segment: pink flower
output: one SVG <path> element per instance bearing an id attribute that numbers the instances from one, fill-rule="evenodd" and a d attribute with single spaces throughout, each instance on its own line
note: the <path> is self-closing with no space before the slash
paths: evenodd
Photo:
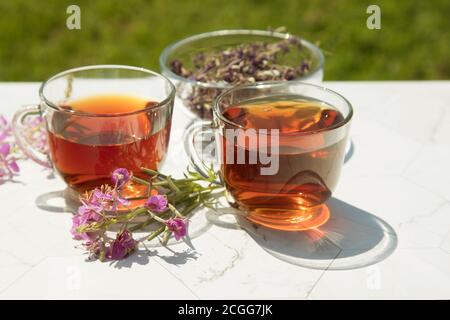
<path id="1" fill-rule="evenodd" d="M 87 234 L 78 232 L 77 229 L 79 227 L 85 223 L 85 221 L 83 220 L 81 215 L 74 215 L 72 219 L 72 225 L 70 231 L 71 234 L 73 239 L 78 240 L 83 240 L 81 239 L 88 240 L 89 240 L 89 236 Z"/>
<path id="2" fill-rule="evenodd" d="M 44 118 L 40 116 L 37 116 L 33 117 L 29 117 L 25 118 L 26 125 L 30 127 L 36 127 L 41 126 L 44 122 Z"/>
<path id="3" fill-rule="evenodd" d="M 185 219 L 179 218 L 174 218 L 166 221 L 166 224 L 169 230 L 173 233 L 176 240 L 179 240 L 184 237 L 187 233 L 187 224 Z"/>
<path id="4" fill-rule="evenodd" d="M 11 179 L 15 173 L 19 173 L 20 169 L 13 154 L 11 152 L 11 148 L 10 144 L 6 143 L 2 143 L 4 144 L 0 144 L 0 179 L 4 179 L 6 177 L 7 179 Z"/>
<path id="5" fill-rule="evenodd" d="M 47 135 L 46 131 L 45 131 L 39 130 L 41 131 L 36 131 L 33 135 L 30 140 L 32 146 L 41 152 L 46 154 L 49 152 L 49 148 Z"/>
<path id="6" fill-rule="evenodd" d="M 151 195 L 153 196 L 149 197 L 145 204 L 145 207 L 153 212 L 157 212 L 160 213 L 166 211 L 168 205 L 168 201 L 166 196 L 164 195 Z"/>
<path id="7" fill-rule="evenodd" d="M 70 230 L 73 239 L 78 240 L 84 240 L 89 241 L 93 239 L 95 236 L 88 233 L 81 233 L 77 231 L 77 228 L 81 226 L 86 224 L 86 221 L 82 215 L 75 215 L 72 219 L 72 226 Z"/>
<path id="8" fill-rule="evenodd" d="M 83 205 L 78 208 L 78 214 L 80 215 L 91 214 L 91 212 L 94 212 L 98 214 L 102 212 L 103 211 L 103 207 L 99 204 L 91 203 L 84 203 Z"/>
<path id="9" fill-rule="evenodd" d="M 6 119 L 3 115 L 0 115 L 0 142 L 4 141 L 6 138 L 10 137 L 12 133 L 11 128 L 11 127 Z"/>
<path id="10" fill-rule="evenodd" d="M 101 189 L 96 188 L 93 192 L 88 202 L 91 206 L 100 207 L 104 210 L 109 211 L 113 211 L 117 209 L 117 204 L 125 205 L 129 205 L 129 201 L 121 197 L 117 191 L 113 189 L 99 190 Z"/>
<path id="11" fill-rule="evenodd" d="M 102 220 L 102 212 L 107 211 L 115 211 L 118 204 L 127 205 L 129 201 L 120 197 L 120 195 L 116 190 L 106 186 L 102 186 L 102 188 L 97 188 L 81 197 L 80 200 L 82 204 L 78 209 L 78 213 L 72 219 L 72 226 L 70 231 L 74 239 L 90 241 L 94 240 L 98 234 L 98 232 L 78 232 L 77 229 L 81 226 L 90 224 Z"/>
<path id="12" fill-rule="evenodd" d="M 80 199 L 82 203 L 82 204 L 78 209 L 78 214 L 83 215 L 88 213 L 91 211 L 98 213 L 102 212 L 104 209 L 103 194 L 99 189 L 95 189 L 90 195 L 89 197 Z"/>
<path id="13" fill-rule="evenodd" d="M 130 179 L 131 176 L 128 170 L 124 168 L 119 168 L 115 170 L 114 170 L 112 174 L 112 180 L 116 187 L 118 189 L 122 188 Z"/>
<path id="14" fill-rule="evenodd" d="M 125 230 L 117 235 L 116 238 L 111 245 L 107 257 L 114 260 L 120 260 L 125 258 L 131 253 L 135 250 L 137 242 L 133 239 L 132 234 L 127 230 Z"/>
<path id="15" fill-rule="evenodd" d="M 48 153 L 48 145 L 47 132 L 45 124 L 44 118 L 40 116 L 36 116 L 30 117 L 25 118 L 24 129 L 24 134 L 27 138 L 28 142 L 32 145 L 32 147 L 44 153 Z"/>
<path id="16" fill-rule="evenodd" d="M 93 193 L 92 198 L 90 203 L 96 205 L 100 205 L 100 206 L 113 201 L 114 199 L 113 193 L 112 190 L 104 191 L 99 190 L 101 189 L 96 188 Z"/>
<path id="17" fill-rule="evenodd" d="M 102 220 L 102 216 L 99 213 L 102 211 L 95 207 L 91 207 L 87 205 L 84 205 L 79 207 L 78 214 L 72 218 L 72 226 L 70 232 L 75 240 L 82 240 L 91 241 L 96 238 L 97 234 L 96 232 L 91 232 L 81 233 L 77 231 L 78 227 Z"/>
<path id="18" fill-rule="evenodd" d="M 88 221 L 98 221 L 102 218 L 101 217 L 102 208 L 94 205 L 83 205 L 79 207 L 78 211 L 78 215 L 83 216 Z"/>
<path id="19" fill-rule="evenodd" d="M 7 143 L 5 143 L 0 145 L 0 155 L 1 155 L 6 158 L 9 155 L 10 151 L 10 145 Z"/>

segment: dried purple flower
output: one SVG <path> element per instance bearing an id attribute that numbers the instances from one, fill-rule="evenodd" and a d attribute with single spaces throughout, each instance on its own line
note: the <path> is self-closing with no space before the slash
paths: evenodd
<path id="1" fill-rule="evenodd" d="M 171 65 L 171 70 L 176 74 L 182 76 L 184 75 L 183 68 L 184 70 L 183 65 L 181 61 L 177 59 L 176 59 L 172 61 L 170 65 Z"/>
<path id="2" fill-rule="evenodd" d="M 290 51 L 290 49 L 289 45 L 284 42 L 280 42 L 278 45 L 278 46 L 284 54 L 285 53 L 286 53 Z"/>
<path id="3" fill-rule="evenodd" d="M 303 75 L 307 73 L 310 69 L 310 63 L 308 63 L 304 61 L 303 60 L 300 66 L 299 72 Z"/>
<path id="4" fill-rule="evenodd" d="M 302 49 L 300 37 L 291 36 L 286 39 L 274 43 L 256 42 L 238 45 L 234 47 L 230 47 L 220 51 L 214 50 L 206 52 L 197 52 L 192 59 L 192 68 L 187 69 L 180 60 L 173 60 L 170 64 L 171 70 L 176 74 L 191 80 L 222 85 L 235 85 L 260 81 L 285 81 L 294 80 L 305 75 L 309 72 L 311 62 L 304 57 L 300 62 L 300 67 L 296 68 L 288 65 L 282 60 L 283 56 Z M 215 88 L 208 88 L 180 82 L 177 89 L 178 94 L 188 108 L 203 118 L 212 118 L 211 108 L 213 100 L 225 89 Z"/>
<path id="5" fill-rule="evenodd" d="M 287 40 L 289 44 L 293 46 L 298 46 L 296 47 L 301 48 L 301 39 L 298 37 L 292 36 L 287 39 Z"/>
<path id="6" fill-rule="evenodd" d="M 196 54 L 193 59 L 194 66 L 197 68 L 200 68 L 205 58 L 205 57 L 204 53 L 200 52 Z"/>

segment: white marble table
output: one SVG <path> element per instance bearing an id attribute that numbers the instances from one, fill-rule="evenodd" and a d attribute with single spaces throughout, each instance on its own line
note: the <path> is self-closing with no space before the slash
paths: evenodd
<path id="1" fill-rule="evenodd" d="M 392 299 L 401 298 L 450 299 L 450 81 L 425 82 L 329 82 L 324 84 L 346 96 L 354 104 L 355 114 L 352 128 L 353 154 L 345 164 L 339 185 L 329 205 L 332 211 L 332 218 L 321 230 L 326 236 L 317 242 L 318 232 L 285 235 L 252 228 L 243 223 L 244 230 L 225 228 L 203 212 L 196 216 L 197 231 L 189 244 L 181 243 L 165 248 L 151 247 L 124 261 L 115 264 L 85 261 L 85 257 L 68 234 L 72 214 L 64 211 L 64 200 L 56 198 L 65 185 L 58 179 L 47 179 L 47 173 L 32 161 L 21 162 L 22 173 L 14 183 L 8 182 L 0 186 L 0 298 L 109 298 L 196 299 L 221 298 L 316 299 L 357 298 Z M 0 112 L 9 118 L 20 105 L 37 101 L 38 83 L 0 83 Z M 164 170 L 177 174 L 185 167 L 186 158 L 181 150 L 181 135 L 188 119 L 178 110 L 175 114 L 170 153 Z M 47 198 L 51 208 L 43 206 Z"/>

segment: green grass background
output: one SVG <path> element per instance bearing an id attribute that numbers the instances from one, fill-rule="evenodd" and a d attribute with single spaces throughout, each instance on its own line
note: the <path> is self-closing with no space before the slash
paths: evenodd
<path id="1" fill-rule="evenodd" d="M 84 65 L 112 63 L 142 66 L 158 70 L 158 55 L 164 47 L 176 40 L 197 33 L 227 28 L 265 29 L 269 26 L 275 27 L 284 26 L 291 32 L 319 44 L 327 53 L 325 75 L 325 80 L 361 80 L 450 79 L 450 0 L 402 1 L 390 0 L 386 1 L 274 0 L 191 0 L 182 1 L 160 0 L 74 0 L 64 1 L 48 0 L 44 1 L 28 0 L 0 0 L 0 81 L 38 81 L 67 68 Z M 371 4 L 378 4 L 381 8 L 382 30 L 370 30 L 366 29 L 367 7 Z M 72 3 L 81 7 L 81 30 L 67 30 L 66 25 L 66 7 Z"/>

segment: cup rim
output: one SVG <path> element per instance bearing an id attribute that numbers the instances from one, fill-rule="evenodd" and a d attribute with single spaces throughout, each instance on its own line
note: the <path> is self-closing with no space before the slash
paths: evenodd
<path id="1" fill-rule="evenodd" d="M 221 30 L 213 31 L 193 35 L 182 39 L 171 44 L 164 49 L 160 55 L 159 60 L 161 72 L 168 74 L 168 76 L 177 80 L 199 87 L 207 88 L 226 89 L 234 87 L 232 84 L 224 84 L 213 82 L 205 82 L 189 79 L 178 75 L 171 71 L 167 66 L 167 59 L 171 52 L 182 46 L 191 42 L 211 37 L 215 37 L 235 35 L 250 35 L 265 36 L 282 39 L 287 39 L 294 34 L 272 31 L 268 31 L 252 29 L 225 29 Z M 291 81 L 305 81 L 313 77 L 317 73 L 323 70 L 325 59 L 322 50 L 312 43 L 299 36 L 302 46 L 304 46 L 314 53 L 319 57 L 319 62 L 317 67 L 311 72 L 305 76 Z"/>
<path id="2" fill-rule="evenodd" d="M 115 117 L 126 116 L 136 114 L 150 110 L 157 110 L 166 107 L 170 101 L 173 101 L 175 96 L 175 87 L 171 81 L 166 76 L 151 70 L 140 67 L 138 67 L 123 65 L 105 64 L 107 65 L 91 65 L 73 68 L 60 72 L 50 77 L 42 83 L 39 89 L 39 96 L 42 102 L 56 111 L 68 113 L 72 115 L 76 115 L 88 117 Z M 44 90 L 47 84 L 54 80 L 58 79 L 72 73 L 91 70 L 96 70 L 98 69 L 118 69 L 136 71 L 159 77 L 169 84 L 170 91 L 166 98 L 155 105 L 131 112 L 115 113 L 111 114 L 91 113 L 72 110 L 65 109 L 60 107 L 47 98 L 44 93 Z"/>
<path id="3" fill-rule="evenodd" d="M 301 81 L 294 81 L 286 81 L 282 82 L 278 81 L 270 81 L 258 82 L 250 84 L 245 84 L 236 86 L 229 89 L 220 94 L 214 101 L 213 106 L 213 115 L 223 122 L 234 127 L 241 129 L 246 129 L 244 126 L 240 125 L 225 117 L 219 110 L 219 104 L 223 98 L 225 96 L 233 91 L 248 88 L 263 88 L 281 86 L 296 85 L 300 85 L 315 88 L 320 90 L 326 92 L 330 93 L 338 97 L 344 101 L 347 105 L 349 109 L 347 116 L 340 122 L 332 126 L 312 131 L 302 132 L 295 132 L 282 135 L 300 135 L 307 136 L 326 131 L 331 131 L 340 128 L 344 126 L 350 122 L 353 116 L 353 107 L 351 103 L 343 96 L 337 92 L 326 87 L 321 85 L 318 85 Z M 266 134 L 270 136 L 270 133 Z"/>

